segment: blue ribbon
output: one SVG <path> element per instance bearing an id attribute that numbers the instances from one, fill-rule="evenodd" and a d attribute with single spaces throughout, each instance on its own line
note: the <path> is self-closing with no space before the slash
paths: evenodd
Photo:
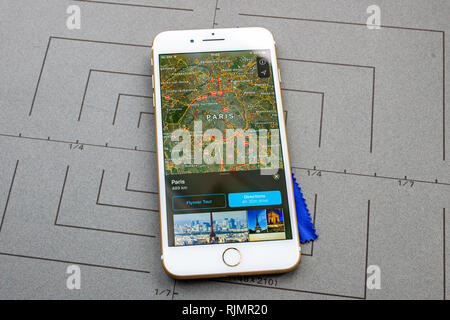
<path id="1" fill-rule="evenodd" d="M 298 228 L 300 239 L 300 241 L 302 244 L 306 242 L 315 240 L 318 236 L 312 222 L 311 217 L 304 198 L 300 188 L 293 173 L 292 172 L 294 195 L 295 199 L 295 203 L 297 215 Z"/>

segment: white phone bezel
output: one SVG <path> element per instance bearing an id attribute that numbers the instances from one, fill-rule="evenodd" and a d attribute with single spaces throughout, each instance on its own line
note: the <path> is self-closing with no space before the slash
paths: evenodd
<path id="1" fill-rule="evenodd" d="M 161 232 L 161 257 L 164 268 L 169 275 L 176 278 L 186 278 L 209 277 L 237 274 L 246 274 L 269 273 L 289 271 L 297 266 L 301 257 L 297 224 L 297 220 L 293 192 L 291 172 L 282 104 L 280 83 L 275 44 L 273 36 L 266 28 L 231 28 L 229 29 L 215 29 L 172 31 L 162 32 L 155 37 L 152 48 L 153 80 L 154 93 L 153 98 L 155 109 L 156 137 L 158 165 L 159 197 Z M 165 181 L 161 113 L 161 102 L 159 68 L 159 55 L 164 54 L 197 52 L 232 51 L 238 50 L 270 50 L 272 70 L 276 95 L 282 152 L 292 232 L 292 239 L 255 242 L 173 247 L 168 246 L 168 236 L 166 202 L 166 188 Z M 241 263 L 234 267 L 227 266 L 223 261 L 222 256 L 225 249 L 233 247 L 239 250 L 241 254 Z"/>

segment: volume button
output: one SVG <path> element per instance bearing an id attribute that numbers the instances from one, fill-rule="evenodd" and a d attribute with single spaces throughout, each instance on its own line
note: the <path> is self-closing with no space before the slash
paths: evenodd
<path id="1" fill-rule="evenodd" d="M 154 82 L 154 78 L 152 75 L 152 88 L 155 89 Z"/>
<path id="2" fill-rule="evenodd" d="M 153 102 L 154 112 L 156 115 L 156 108 L 155 93 L 155 89 L 153 89 L 153 94 L 152 100 Z"/>
<path id="3" fill-rule="evenodd" d="M 279 81 L 281 85 L 282 80 L 281 82 L 281 79 L 280 70 L 278 66 L 277 68 Z"/>

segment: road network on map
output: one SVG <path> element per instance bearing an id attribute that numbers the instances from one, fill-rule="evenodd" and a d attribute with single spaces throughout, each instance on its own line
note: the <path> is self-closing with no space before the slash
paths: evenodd
<path id="1" fill-rule="evenodd" d="M 174 164 L 171 158 L 172 149 L 176 142 L 171 141 L 171 133 L 178 129 L 182 129 L 193 132 L 194 121 L 201 121 L 203 132 L 212 128 L 220 130 L 223 134 L 223 143 L 232 143 L 226 137 L 226 129 L 256 130 L 265 129 L 269 132 L 267 141 L 270 141 L 270 129 L 278 129 L 278 120 L 272 75 L 262 78 L 258 76 L 257 65 L 257 57 L 268 57 L 269 51 L 231 51 L 227 52 L 189 53 L 160 55 L 160 70 L 164 150 L 166 174 L 217 172 L 260 169 L 266 164 L 258 159 L 240 164 L 228 164 L 223 161 L 219 164 Z M 207 148 L 207 142 L 192 143 L 193 148 Z M 245 145 L 252 145 L 249 140 L 253 136 L 245 136 Z M 253 151 L 247 147 L 246 153 Z"/>

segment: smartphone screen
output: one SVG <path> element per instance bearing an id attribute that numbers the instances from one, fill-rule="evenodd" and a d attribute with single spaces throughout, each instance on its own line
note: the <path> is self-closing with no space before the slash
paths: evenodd
<path id="1" fill-rule="evenodd" d="M 291 224 L 281 146 L 277 100 L 275 94 L 273 74 L 269 50 L 246 50 L 242 51 L 232 51 L 168 54 L 159 55 L 164 159 L 169 246 L 208 245 L 218 244 L 292 239 Z"/>

